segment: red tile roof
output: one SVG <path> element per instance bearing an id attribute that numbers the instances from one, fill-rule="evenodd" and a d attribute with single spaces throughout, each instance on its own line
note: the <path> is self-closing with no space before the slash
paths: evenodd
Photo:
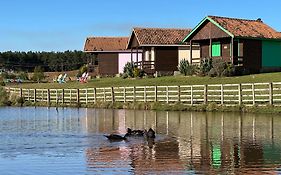
<path id="1" fill-rule="evenodd" d="M 88 37 L 86 40 L 84 47 L 84 51 L 117 51 L 126 50 L 127 43 L 129 38 L 127 37 Z"/>
<path id="2" fill-rule="evenodd" d="M 281 38 L 281 37 L 280 33 L 264 23 L 263 23 L 261 19 L 253 20 L 242 19 L 232 18 L 213 16 L 207 16 L 210 18 L 220 25 L 222 27 L 231 33 L 236 37 L 255 38 L 277 39 Z"/>
<path id="3" fill-rule="evenodd" d="M 175 45 L 180 44 L 184 37 L 190 33 L 191 29 L 181 29 L 161 28 L 134 28 L 133 31 L 138 41 L 140 46 L 143 45 Z"/>

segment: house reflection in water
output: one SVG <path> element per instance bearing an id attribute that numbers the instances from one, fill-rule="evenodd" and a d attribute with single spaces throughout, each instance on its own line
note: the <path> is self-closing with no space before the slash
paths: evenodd
<path id="1" fill-rule="evenodd" d="M 141 129 L 154 128 L 158 134 L 154 144 L 151 148 L 144 140 L 114 143 L 96 148 L 88 148 L 86 151 L 87 161 L 90 168 L 98 170 L 99 168 L 126 169 L 136 174 L 169 172 L 174 173 L 218 173 L 225 172 L 234 174 L 238 173 L 249 174 L 258 173 L 262 174 L 266 172 L 276 173 L 281 164 L 281 118 L 268 115 L 229 113 L 203 113 L 148 111 L 120 110 L 95 110 L 88 113 L 87 117 L 86 127 L 89 133 L 109 133 L 113 132 L 123 134 L 126 132 L 126 128 Z"/>

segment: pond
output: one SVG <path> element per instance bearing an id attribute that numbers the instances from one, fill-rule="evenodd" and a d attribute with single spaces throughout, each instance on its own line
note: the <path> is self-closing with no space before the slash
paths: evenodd
<path id="1" fill-rule="evenodd" d="M 61 174 L 182 174 L 250 174 L 281 173 L 281 117 L 277 115 L 229 113 L 168 112 L 160 111 L 119 110 L 62 108 L 58 109 L 33 107 L 22 108 L 6 107 L 0 109 L 0 174 L 11 175 L 26 174 L 30 175 Z M 130 138 L 126 141 L 111 142 L 103 135 L 113 133 L 124 135 L 128 127 L 135 129 L 146 129 L 153 128 L 157 134 L 154 142 L 149 142 L 143 138 Z"/>

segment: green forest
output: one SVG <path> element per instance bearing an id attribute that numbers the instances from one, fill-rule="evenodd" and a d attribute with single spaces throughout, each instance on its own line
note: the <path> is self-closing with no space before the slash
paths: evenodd
<path id="1" fill-rule="evenodd" d="M 2 69 L 7 69 L 16 71 L 33 72 L 34 68 L 37 66 L 39 66 L 44 69 L 44 71 L 52 72 L 61 71 L 67 71 L 79 69 L 82 65 L 86 64 L 88 59 L 90 59 L 91 55 L 87 53 L 80 51 L 76 51 L 54 52 L 15 52 L 7 51 L 9 52 L 4 52 L 0 53 L 0 64 Z"/>

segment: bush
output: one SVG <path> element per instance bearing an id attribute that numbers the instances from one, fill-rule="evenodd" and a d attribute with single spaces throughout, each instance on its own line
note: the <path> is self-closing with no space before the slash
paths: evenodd
<path id="1" fill-rule="evenodd" d="M 43 69 L 39 66 L 36 66 L 34 69 L 34 73 L 32 79 L 33 81 L 37 81 L 38 83 L 41 82 L 42 79 L 43 81 L 44 77 L 44 73 Z"/>
<path id="2" fill-rule="evenodd" d="M 18 76 L 18 78 L 20 78 L 22 80 L 28 80 L 29 78 L 28 79 L 28 74 L 25 72 L 20 72 Z"/>
<path id="3" fill-rule="evenodd" d="M 188 61 L 184 59 L 185 60 L 181 60 L 179 65 L 178 68 L 179 72 L 185 76 L 189 75 L 188 74 L 189 61 L 188 63 Z"/>
<path id="4" fill-rule="evenodd" d="M 200 68 L 199 66 L 200 74 L 203 75 L 207 75 L 209 71 L 213 68 L 213 63 L 211 62 L 213 62 L 211 58 L 203 58 L 200 63 Z"/>
<path id="5" fill-rule="evenodd" d="M 134 69 L 135 67 L 133 62 L 127 62 L 124 67 L 123 72 L 125 74 L 127 74 L 127 76 L 132 77 L 134 77 Z"/>
<path id="6" fill-rule="evenodd" d="M 208 73 L 208 76 L 212 77 L 216 77 L 217 75 L 216 71 L 213 67 Z"/>
<path id="7" fill-rule="evenodd" d="M 226 70 L 225 68 L 224 70 L 221 75 L 221 76 L 225 76 L 229 77 L 230 76 L 234 76 L 235 74 L 235 68 L 233 64 L 227 64 Z"/>
<path id="8" fill-rule="evenodd" d="M 84 72 L 88 72 L 88 65 L 85 65 L 81 66 L 79 70 L 81 74 L 81 76 Z"/>
<path id="9" fill-rule="evenodd" d="M 222 76 L 223 71 L 227 68 L 227 63 L 222 59 L 214 59 L 212 63 L 214 69 L 217 75 L 218 76 Z"/>

